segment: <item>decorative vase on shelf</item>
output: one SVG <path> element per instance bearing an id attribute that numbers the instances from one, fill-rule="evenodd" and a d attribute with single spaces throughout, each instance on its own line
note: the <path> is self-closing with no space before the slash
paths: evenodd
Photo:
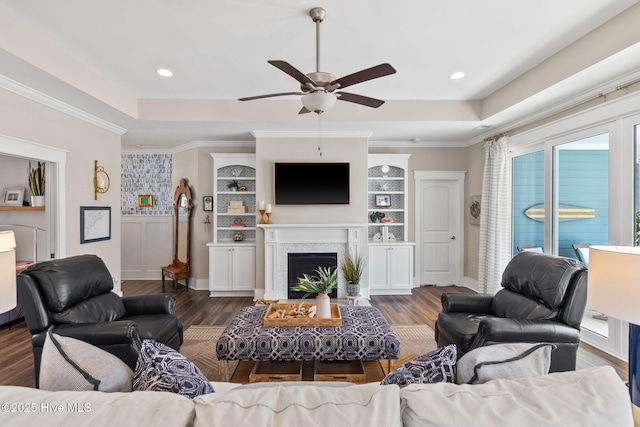
<path id="1" fill-rule="evenodd" d="M 360 294 L 360 284 L 358 283 L 347 282 L 346 286 L 346 290 L 347 296 L 354 296 L 354 297 Z"/>
<path id="2" fill-rule="evenodd" d="M 36 207 L 41 207 L 45 205 L 45 196 L 31 196 L 31 206 Z"/>
<path id="3" fill-rule="evenodd" d="M 331 318 L 330 298 L 327 294 L 323 293 L 318 293 L 316 300 L 316 317 L 321 318 Z"/>

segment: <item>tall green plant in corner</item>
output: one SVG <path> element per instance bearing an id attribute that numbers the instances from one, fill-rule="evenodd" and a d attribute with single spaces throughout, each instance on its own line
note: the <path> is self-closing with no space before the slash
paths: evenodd
<path id="1" fill-rule="evenodd" d="M 43 196 L 45 193 L 45 162 L 37 162 L 37 166 L 32 168 L 31 161 L 29 161 L 28 175 L 29 187 L 33 196 Z"/>

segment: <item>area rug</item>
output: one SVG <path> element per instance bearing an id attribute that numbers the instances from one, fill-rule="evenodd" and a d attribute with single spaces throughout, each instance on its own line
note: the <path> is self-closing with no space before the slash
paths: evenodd
<path id="1" fill-rule="evenodd" d="M 184 355 L 196 365 L 210 381 L 224 381 L 225 375 L 224 368 L 224 362 L 218 360 L 216 354 L 216 342 L 224 330 L 224 326 L 191 325 L 184 333 L 184 342 L 180 349 L 180 353 Z M 433 330 L 425 325 L 411 325 L 407 326 L 391 326 L 400 340 L 400 358 L 396 361 L 392 361 L 392 369 L 396 366 L 400 365 L 437 348 Z M 368 362 L 364 364 L 367 375 L 367 380 L 377 381 L 382 379 L 387 372 L 387 363 L 380 363 Z M 232 377 L 233 382 L 248 382 L 248 372 L 253 362 L 240 362 L 244 365 L 244 369 L 239 369 L 238 375 Z M 238 361 L 229 361 L 230 372 L 235 372 L 239 365 Z"/>

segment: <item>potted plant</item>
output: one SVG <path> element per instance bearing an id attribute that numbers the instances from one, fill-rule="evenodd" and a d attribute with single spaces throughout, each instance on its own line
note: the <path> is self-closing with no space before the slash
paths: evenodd
<path id="1" fill-rule="evenodd" d="M 32 206 L 44 206 L 45 182 L 45 162 L 37 162 L 37 166 L 32 168 L 31 161 L 29 161 L 28 173 L 28 177 L 29 187 L 32 193 L 31 202 Z"/>
<path id="2" fill-rule="evenodd" d="M 371 222 L 375 223 L 379 223 L 382 218 L 385 217 L 385 214 L 381 212 L 377 211 L 373 212 L 370 215 Z"/>
<path id="3" fill-rule="evenodd" d="M 352 256 L 348 250 L 340 266 L 343 276 L 347 283 L 346 286 L 346 291 L 348 296 L 357 296 L 360 292 L 360 282 L 364 271 L 365 263 L 363 257 L 359 254 Z"/>
<path id="4" fill-rule="evenodd" d="M 239 184 L 237 180 L 233 180 L 233 181 L 227 184 L 227 188 L 231 191 L 237 191 L 239 186 Z"/>
<path id="5" fill-rule="evenodd" d="M 338 280 L 337 269 L 328 267 L 319 267 L 314 271 L 318 274 L 313 276 L 304 273 L 302 277 L 298 278 L 298 283 L 291 287 L 292 290 L 306 292 L 304 299 L 313 293 L 317 293 L 316 302 L 316 316 L 320 318 L 331 318 L 330 299 L 328 295 L 338 284 Z"/>

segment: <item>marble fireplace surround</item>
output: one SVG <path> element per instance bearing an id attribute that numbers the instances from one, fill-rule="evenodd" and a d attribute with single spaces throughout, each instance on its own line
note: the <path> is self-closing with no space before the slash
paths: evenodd
<path id="1" fill-rule="evenodd" d="M 264 250 L 265 280 L 264 299 L 287 299 L 287 253 L 306 253 L 333 252 L 338 254 L 338 263 L 340 263 L 348 249 L 353 254 L 357 253 L 366 255 L 368 250 L 367 241 L 367 224 L 261 224 L 257 226 L 264 230 Z M 361 289 L 361 294 L 364 298 L 368 298 L 367 277 L 367 269 L 365 268 Z M 338 291 L 338 297 L 341 298 L 345 296 L 344 280 L 339 272 L 340 285 Z"/>

